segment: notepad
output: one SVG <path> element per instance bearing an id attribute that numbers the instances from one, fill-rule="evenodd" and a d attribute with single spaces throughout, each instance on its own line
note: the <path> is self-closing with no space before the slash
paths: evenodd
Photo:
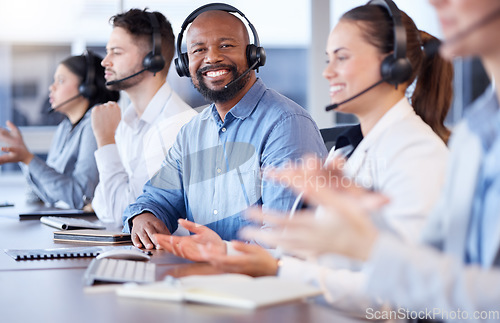
<path id="1" fill-rule="evenodd" d="M 151 299 L 167 301 L 186 301 L 241 308 L 252 309 L 320 295 L 321 291 L 319 288 L 296 281 L 288 280 L 273 276 L 254 278 L 245 275 L 235 274 L 222 274 L 224 275 L 190 276 L 178 279 L 168 279 L 162 282 L 145 285 L 127 284 L 115 291 L 119 296 Z"/>
<path id="2" fill-rule="evenodd" d="M 131 243 L 131 235 L 128 233 L 113 231 L 102 230 L 80 229 L 81 230 L 58 231 L 54 232 L 54 242 L 77 243 L 84 243 L 107 244 L 114 244 Z"/>

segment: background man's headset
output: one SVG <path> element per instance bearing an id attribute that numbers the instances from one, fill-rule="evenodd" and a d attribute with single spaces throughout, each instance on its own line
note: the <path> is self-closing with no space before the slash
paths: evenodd
<path id="1" fill-rule="evenodd" d="M 147 54 L 143 60 L 143 65 L 144 69 L 154 73 L 156 73 L 160 71 L 164 68 L 165 64 L 165 60 L 161 53 L 161 35 L 159 23 L 156 16 L 153 12 L 147 12 L 148 16 L 150 20 L 152 28 L 152 40 L 153 46 L 152 51 Z"/>

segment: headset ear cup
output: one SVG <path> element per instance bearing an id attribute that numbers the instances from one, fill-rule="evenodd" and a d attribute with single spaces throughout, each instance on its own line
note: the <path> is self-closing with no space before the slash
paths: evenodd
<path id="1" fill-rule="evenodd" d="M 264 66 L 266 62 L 266 53 L 264 48 L 262 47 L 257 47 L 257 56 L 259 60 L 259 66 Z"/>
<path id="2" fill-rule="evenodd" d="M 246 49 L 246 53 L 248 65 L 249 67 L 258 62 L 254 69 L 256 69 L 260 67 L 265 65 L 266 59 L 266 55 L 265 51 L 263 47 L 259 47 L 253 44 L 249 44 Z"/>
<path id="3" fill-rule="evenodd" d="M 410 79 L 412 73 L 412 69 L 411 64 L 407 58 L 402 58 L 396 59 L 393 55 L 389 55 L 381 62 L 381 75 L 384 80 L 389 84 L 397 86 L 397 85 L 405 82 Z"/>
<path id="4" fill-rule="evenodd" d="M 381 64 L 381 76 L 383 80 L 391 84 L 392 84 L 392 69 L 394 58 L 392 55 L 387 55 L 384 59 Z"/>
<path id="5" fill-rule="evenodd" d="M 183 70 L 180 64 L 181 64 L 179 58 L 175 58 L 174 61 L 175 67 L 178 75 L 181 77 L 183 76 L 182 74 L 182 70 Z"/>
<path id="6" fill-rule="evenodd" d="M 394 75 L 393 74 L 394 79 L 398 84 L 403 83 L 407 81 L 411 78 L 412 72 L 412 67 L 410 62 L 408 58 L 406 57 L 404 58 L 400 58 L 395 62 Z"/>
<path id="7" fill-rule="evenodd" d="M 153 52 L 149 52 L 145 57 L 143 61 L 143 67 L 147 70 L 151 72 L 156 73 L 160 71 L 164 68 L 165 64 L 165 61 L 162 55 L 157 54 L 153 55 Z"/>
<path id="8" fill-rule="evenodd" d="M 93 98 L 95 96 L 96 92 L 96 86 L 93 84 L 81 84 L 79 87 L 79 93 L 84 97 L 89 100 Z"/>
<path id="9" fill-rule="evenodd" d="M 184 77 L 182 76 L 189 77 L 190 77 L 189 66 L 189 61 L 188 54 L 186 53 L 181 53 L 179 57 L 176 60 L 176 68 L 179 76 Z"/>

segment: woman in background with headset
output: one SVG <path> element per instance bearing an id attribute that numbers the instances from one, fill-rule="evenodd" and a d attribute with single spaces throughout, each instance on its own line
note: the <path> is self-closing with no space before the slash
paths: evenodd
<path id="1" fill-rule="evenodd" d="M 343 166 L 347 174 L 356 184 L 386 195 L 391 199 L 391 204 L 381 211 L 377 220 L 382 229 L 391 231 L 406 241 L 417 241 L 427 214 L 434 204 L 443 184 L 448 152 L 446 145 L 449 133 L 443 122 L 451 103 L 452 65 L 437 56 L 426 57 L 421 47 L 434 37 L 417 29 L 413 21 L 404 13 L 398 18 L 399 10 L 392 1 L 373 1 L 366 5 L 355 8 L 344 14 L 330 35 L 327 44 L 328 64 L 323 74 L 330 84 L 330 95 L 332 103 L 337 103 L 338 111 L 355 114 L 359 120 L 364 137 Z M 335 257 L 325 257 L 312 261 L 305 261 L 292 257 L 283 257 L 278 261 L 266 250 L 256 245 L 233 241 L 233 247 L 242 254 L 231 256 L 214 254 L 208 246 L 199 246 L 207 260 L 226 271 L 243 273 L 255 276 L 274 275 L 293 280 L 299 279 L 323 288 L 326 300 L 333 306 L 355 315 L 365 316 L 366 309 L 384 306 L 379 300 L 365 297 L 360 287 L 363 279 L 362 264 Z M 417 80 L 410 104 L 405 95 L 409 85 Z M 330 153 L 330 160 L 349 152 L 338 148 Z M 178 253 L 176 246 L 163 243 L 166 249 L 172 249 Z M 316 211 L 316 216 L 323 217 L 325 212 L 321 208 Z M 395 39 L 406 39 L 406 43 L 395 43 Z M 338 179 L 324 177 L 325 181 Z"/>
<path id="2" fill-rule="evenodd" d="M 104 69 L 100 63 L 102 59 L 89 52 L 84 55 L 68 57 L 59 64 L 55 72 L 53 84 L 49 87 L 51 104 L 53 109 L 65 115 L 67 119 L 63 120 L 57 128 L 46 161 L 44 161 L 29 151 L 25 144 L 19 129 L 11 122 L 7 121 L 7 129 L 0 128 L 0 141 L 7 143 L 8 147 L 2 147 L 2 151 L 6 153 L 0 156 L 0 164 L 18 162 L 31 188 L 40 199 L 46 203 L 53 204 L 59 201 L 63 202 L 71 208 L 81 209 L 91 201 L 98 181 L 98 173 L 94 156 L 97 146 L 90 123 L 90 110 L 94 105 L 119 100 L 119 93 L 115 91 L 110 91 L 105 88 Z"/>

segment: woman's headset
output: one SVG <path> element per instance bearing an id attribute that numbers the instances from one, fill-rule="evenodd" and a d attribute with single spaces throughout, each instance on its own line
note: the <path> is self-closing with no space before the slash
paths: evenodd
<path id="1" fill-rule="evenodd" d="M 407 81 L 411 77 L 412 71 L 412 67 L 410 62 L 406 56 L 406 47 L 407 42 L 406 31 L 402 21 L 400 10 L 392 0 L 372 0 L 366 5 L 378 5 L 385 9 L 389 14 L 393 21 L 394 45 L 392 54 L 387 56 L 381 63 L 381 75 L 383 80 L 388 83 L 396 86 Z"/>

